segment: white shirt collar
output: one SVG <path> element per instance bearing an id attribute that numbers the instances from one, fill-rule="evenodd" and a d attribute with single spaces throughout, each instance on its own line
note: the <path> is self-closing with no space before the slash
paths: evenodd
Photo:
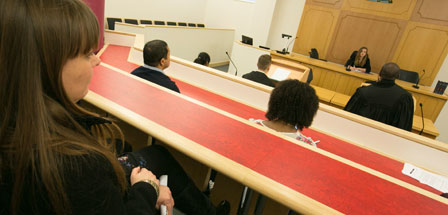
<path id="1" fill-rule="evenodd" d="M 148 64 L 144 64 L 143 67 L 153 70 L 160 72 L 164 74 L 163 70 L 159 68 L 147 65 Z"/>

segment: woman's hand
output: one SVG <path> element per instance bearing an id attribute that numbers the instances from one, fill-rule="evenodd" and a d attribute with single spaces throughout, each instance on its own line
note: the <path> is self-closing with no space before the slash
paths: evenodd
<path id="1" fill-rule="evenodd" d="M 132 185 L 133 185 L 138 182 L 144 180 L 149 180 L 154 181 L 160 188 L 160 184 L 159 181 L 153 173 L 145 168 L 137 167 L 132 170 L 130 178 L 131 184 Z"/>
<path id="2" fill-rule="evenodd" d="M 158 199 L 157 198 L 156 208 L 159 209 L 161 205 L 165 205 L 167 209 L 168 213 L 168 215 L 172 215 L 173 208 L 174 206 L 174 202 L 170 189 L 166 186 L 161 185 L 159 188 L 160 188 L 160 193 Z"/>

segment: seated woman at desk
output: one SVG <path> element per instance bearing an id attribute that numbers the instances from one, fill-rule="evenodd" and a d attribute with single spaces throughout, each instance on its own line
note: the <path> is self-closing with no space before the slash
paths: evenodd
<path id="1" fill-rule="evenodd" d="M 147 147 L 136 152 L 131 152 L 116 159 L 115 141 L 109 141 L 121 136 L 121 131 L 112 122 L 84 109 L 76 104 L 87 94 L 94 67 L 100 64 L 100 60 L 94 52 L 98 46 L 100 29 L 96 17 L 82 0 L 40 0 L 32 1 L 0 0 L 0 29 L 2 29 L 0 40 L 0 116 L 0 214 L 158 214 L 157 209 L 164 204 L 171 215 L 175 200 L 178 207 L 187 214 L 217 214 L 218 210 L 211 203 L 209 199 L 202 194 L 167 150 L 158 145 Z M 161 175 L 169 175 L 169 187 L 160 185 L 157 178 Z"/>
<path id="2" fill-rule="evenodd" d="M 349 59 L 347 61 L 345 65 L 348 71 L 357 71 L 366 73 L 370 73 L 371 70 L 370 61 L 368 54 L 368 49 L 365 47 L 361 47 L 358 51 L 354 51 L 351 55 Z"/>

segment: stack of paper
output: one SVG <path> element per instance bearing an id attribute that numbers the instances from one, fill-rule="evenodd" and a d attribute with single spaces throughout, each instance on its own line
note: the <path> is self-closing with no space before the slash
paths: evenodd
<path id="1" fill-rule="evenodd" d="M 421 183 L 428 185 L 444 193 L 448 193 L 448 178 L 426 171 L 411 164 L 407 163 L 405 163 L 403 168 L 402 173 L 411 177 L 417 180 Z"/>
<path id="2" fill-rule="evenodd" d="M 281 68 L 277 68 L 273 74 L 271 78 L 272 79 L 279 81 L 283 81 L 284 80 L 288 77 L 291 72 L 288 70 Z"/>

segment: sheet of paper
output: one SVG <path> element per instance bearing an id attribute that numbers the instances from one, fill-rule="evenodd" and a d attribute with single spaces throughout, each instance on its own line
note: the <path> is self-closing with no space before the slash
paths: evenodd
<path id="1" fill-rule="evenodd" d="M 408 163 L 405 163 L 403 169 L 402 168 L 402 173 L 411 177 L 419 181 L 419 182 L 427 185 L 433 187 L 433 188 L 445 193 L 448 193 L 448 178 L 427 171 Z"/>
<path id="2" fill-rule="evenodd" d="M 271 79 L 277 80 L 278 81 L 282 81 L 286 79 L 289 75 L 291 72 L 288 70 L 281 68 L 277 68 L 271 77 Z"/>

